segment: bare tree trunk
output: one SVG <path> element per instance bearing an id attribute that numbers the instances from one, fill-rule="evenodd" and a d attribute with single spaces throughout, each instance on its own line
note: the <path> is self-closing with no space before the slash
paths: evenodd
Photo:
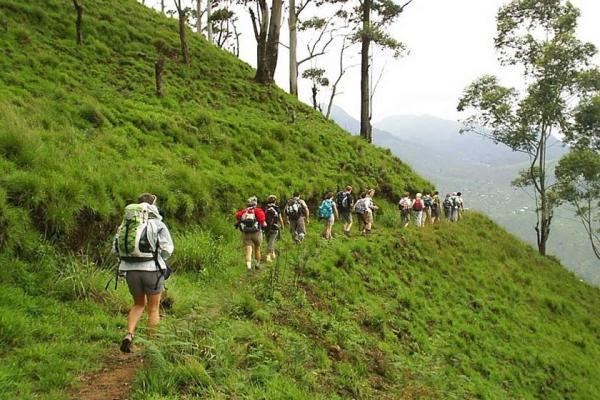
<path id="1" fill-rule="evenodd" d="M 162 98 L 164 95 L 162 82 L 162 78 L 164 69 L 164 63 L 165 61 L 163 56 L 161 55 L 157 61 L 155 63 L 155 74 L 156 94 L 157 96 Z"/>
<path id="2" fill-rule="evenodd" d="M 161 6 L 161 13 L 164 14 L 165 14 L 165 4 L 164 0 L 161 0 L 160 4 Z"/>
<path id="3" fill-rule="evenodd" d="M 296 4 L 296 0 L 290 0 L 289 9 L 289 74 L 290 94 L 298 98 L 298 74 L 297 51 L 297 23 Z"/>
<path id="4" fill-rule="evenodd" d="M 282 0 L 273 0 L 272 4 L 268 38 L 267 40 L 266 53 L 267 59 L 268 77 L 267 75 L 268 81 L 264 83 L 270 83 L 274 82 L 274 76 L 278 60 L 279 41 L 281 24 L 282 20 L 283 2 Z"/>
<path id="5" fill-rule="evenodd" d="M 179 33 L 181 50 L 183 59 L 185 64 L 190 64 L 190 58 L 187 40 L 186 35 L 186 24 L 187 12 L 181 6 L 181 0 L 175 0 L 175 4 L 177 9 L 179 22 Z"/>
<path id="6" fill-rule="evenodd" d="M 76 41 L 78 45 L 82 45 L 83 43 L 82 21 L 83 15 L 83 8 L 79 2 L 77 1 L 79 0 L 73 0 L 73 3 L 77 13 L 76 26 Z"/>
<path id="7" fill-rule="evenodd" d="M 212 45 L 213 41 L 213 35 L 211 18 L 212 14 L 212 0 L 207 0 L 206 12 L 207 16 L 207 37 L 208 40 Z"/>
<path id="8" fill-rule="evenodd" d="M 312 95 L 313 107 L 316 111 L 318 108 L 317 97 L 318 91 L 316 83 L 313 82 L 312 91 Z"/>
<path id="9" fill-rule="evenodd" d="M 539 170 L 540 202 L 541 200 L 540 209 L 540 229 L 538 235 L 538 249 L 540 254 L 546 256 L 547 242 L 549 237 L 551 220 L 552 219 L 551 212 L 551 207 L 549 203 L 548 192 L 546 185 L 546 151 L 547 139 L 545 131 L 541 136 L 540 151 L 538 166 Z"/>
<path id="10" fill-rule="evenodd" d="M 197 16 L 196 23 L 196 32 L 200 35 L 202 35 L 202 26 L 201 22 L 202 10 L 202 1 L 200 0 L 196 0 L 196 18 Z"/>
<path id="11" fill-rule="evenodd" d="M 339 61 L 340 71 L 336 80 L 332 86 L 332 88 L 329 103 L 327 109 L 326 118 L 330 117 L 332 107 L 334 99 L 337 94 L 337 89 L 338 85 L 346 71 L 344 67 L 344 53 L 346 49 L 346 38 L 344 38 L 340 52 L 340 59 Z"/>
<path id="12" fill-rule="evenodd" d="M 361 38 L 361 122 L 360 135 L 371 144 L 371 131 L 372 129 L 370 119 L 370 101 L 369 78 L 369 48 L 371 39 L 370 38 L 370 12 L 372 0 L 363 0 L 362 19 L 362 30 L 363 30 Z"/>

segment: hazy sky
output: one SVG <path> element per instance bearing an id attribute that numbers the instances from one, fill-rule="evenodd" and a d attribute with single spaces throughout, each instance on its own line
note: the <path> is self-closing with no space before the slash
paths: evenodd
<path id="1" fill-rule="evenodd" d="M 457 100 L 466 86 L 483 74 L 491 73 L 501 77 L 503 84 L 515 86 L 520 82 L 519 70 L 508 70 L 498 64 L 493 45 L 493 37 L 495 33 L 495 18 L 497 11 L 508 0 L 414 0 L 396 22 L 392 29 L 393 36 L 403 42 L 411 53 L 395 61 L 390 54 L 376 52 L 374 63 L 375 77 L 383 67 L 384 71 L 374 99 L 374 122 L 395 114 L 427 114 L 453 120 L 461 118 L 456 111 Z M 579 22 L 579 37 L 600 46 L 600 0 L 571 0 L 583 12 Z M 355 117 L 359 117 L 360 107 L 359 67 L 355 67 L 346 74 L 340 86 L 341 95 L 337 97 L 335 102 Z M 248 13 L 239 15 L 242 34 L 241 58 L 254 66 L 256 57 L 255 43 Z M 280 46 L 280 55 L 276 78 L 279 85 L 288 90 L 288 50 Z M 338 49 L 332 49 L 318 64 L 325 67 L 330 80 L 334 80 L 338 70 Z M 310 89 L 307 81 L 300 82 L 300 99 L 310 103 Z M 348 65 L 359 62 L 357 46 L 349 51 Z M 281 34 L 281 42 L 288 43 L 287 22 L 285 16 Z M 328 93 L 324 91 L 319 101 L 324 102 L 328 100 Z"/>

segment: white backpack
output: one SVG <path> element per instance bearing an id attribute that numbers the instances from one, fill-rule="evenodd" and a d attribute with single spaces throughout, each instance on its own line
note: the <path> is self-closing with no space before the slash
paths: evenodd
<path id="1" fill-rule="evenodd" d="M 152 247 L 148 240 L 147 234 L 147 230 L 149 226 L 148 203 L 142 203 L 140 204 L 129 204 L 125 209 L 123 220 L 117 231 L 117 238 L 115 242 L 115 249 L 122 260 L 133 262 L 148 261 L 155 260 L 156 254 L 152 251 Z"/>

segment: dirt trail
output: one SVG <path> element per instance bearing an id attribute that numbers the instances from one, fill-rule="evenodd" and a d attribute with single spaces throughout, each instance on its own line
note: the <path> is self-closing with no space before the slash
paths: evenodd
<path id="1" fill-rule="evenodd" d="M 80 379 L 81 384 L 79 388 L 73 391 L 71 398 L 74 400 L 123 400 L 129 399 L 133 379 L 138 368 L 143 367 L 143 360 L 140 352 L 132 353 L 128 354 L 122 353 L 116 347 L 110 353 L 101 370 L 91 374 L 82 376 Z"/>

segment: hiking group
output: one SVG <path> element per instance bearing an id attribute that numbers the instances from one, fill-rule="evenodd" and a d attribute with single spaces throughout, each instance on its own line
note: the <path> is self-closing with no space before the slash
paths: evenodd
<path id="1" fill-rule="evenodd" d="M 444 218 L 450 221 L 455 222 L 461 219 L 464 211 L 464 203 L 461 192 L 448 193 L 442 203 L 438 193 L 440 192 L 436 191 L 431 195 L 428 193 L 416 193 L 415 198 L 411 199 L 409 192 L 405 192 L 398 205 L 401 215 L 401 223 L 403 227 L 408 227 L 412 216 L 415 220 L 416 227 L 423 227 L 427 222 L 434 224 L 440 221 L 440 213 L 443 208 Z"/>
<path id="2" fill-rule="evenodd" d="M 174 252 L 174 243 L 157 207 L 157 197 L 149 193 L 142 193 L 137 202 L 126 206 L 123 219 L 113 240 L 112 250 L 119 258 L 115 287 L 120 276 L 124 276 L 134 303 L 128 314 L 127 330 L 120 346 L 121 351 L 130 353 L 135 329 L 145 310 L 148 314 L 148 327 L 152 331 L 160 321 L 159 311 L 161 296 L 171 272 L 166 260 Z M 240 230 L 247 272 L 261 269 L 263 235 L 267 241 L 266 263 L 274 261 L 277 256 L 275 245 L 283 229 L 288 226 L 294 244 L 301 244 L 305 238 L 311 214 L 308 205 L 296 191 L 281 209 L 276 195 L 268 196 L 264 205 L 260 206 L 256 196 L 248 198 L 246 207 L 235 213 L 235 227 Z M 331 190 L 326 193 L 318 208 L 317 215 L 323 222 L 322 238 L 331 241 L 334 222 L 339 218 L 343 223 L 342 233 L 350 237 L 354 213 L 357 217 L 360 235 L 370 235 L 375 213 L 378 209 L 373 200 L 376 191 L 371 189 L 361 193 L 358 199 L 354 201 L 352 185 L 335 194 Z M 453 222 L 461 219 L 464 208 L 461 192 L 448 194 L 442 203 L 438 193 L 417 193 L 413 200 L 407 191 L 398 203 L 402 226 L 407 227 L 413 217 L 417 226 L 422 227 L 428 222 L 433 225 L 440 220 L 442 208 L 445 218 Z"/>

